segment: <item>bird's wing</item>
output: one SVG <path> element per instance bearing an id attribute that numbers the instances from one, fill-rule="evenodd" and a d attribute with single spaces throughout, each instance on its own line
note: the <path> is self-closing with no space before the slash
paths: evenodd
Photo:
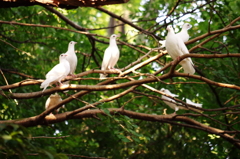
<path id="1" fill-rule="evenodd" d="M 118 47 L 117 46 L 112 48 L 111 49 L 112 54 L 111 52 L 111 58 L 109 62 L 109 66 L 110 68 L 114 68 L 114 67 L 116 64 L 119 58 L 120 54 Z"/>
<path id="2" fill-rule="evenodd" d="M 202 108 L 202 104 L 195 103 L 188 99 L 186 99 L 186 103 L 194 106 Z"/>
<path id="3" fill-rule="evenodd" d="M 182 31 L 176 34 L 176 36 L 178 36 L 183 42 L 187 42 L 189 39 L 189 35 L 186 30 L 182 30 Z"/>
<path id="4" fill-rule="evenodd" d="M 73 74 L 75 72 L 77 64 L 78 60 L 77 62 L 77 57 L 75 53 L 66 53 L 68 56 L 66 58 L 70 65 L 70 73 Z"/>
<path id="5" fill-rule="evenodd" d="M 181 64 L 184 70 L 184 73 L 194 74 L 195 72 L 195 70 L 193 66 L 194 65 L 191 59 L 192 58 L 186 58 L 180 62 L 180 66 Z M 189 54 L 189 52 L 186 46 L 183 41 L 180 41 L 182 40 L 178 38 L 178 42 L 177 44 L 179 55 L 180 56 L 184 55 L 185 54 Z"/>
<path id="6" fill-rule="evenodd" d="M 165 47 L 166 47 L 168 53 L 174 61 L 177 57 L 178 57 L 182 55 L 182 51 L 180 51 L 181 45 L 182 44 L 178 41 L 181 40 L 174 34 L 169 34 L 166 39 Z"/>
<path id="7" fill-rule="evenodd" d="M 164 48 L 165 46 L 165 44 L 166 40 L 162 40 L 158 42 L 162 45 L 161 46 L 160 48 Z"/>
<path id="8" fill-rule="evenodd" d="M 189 58 L 185 60 L 180 62 L 180 64 L 183 68 L 184 69 L 184 73 L 191 74 L 192 76 L 195 72 L 195 70 L 192 63 L 191 58 Z"/>
<path id="9" fill-rule="evenodd" d="M 61 63 L 59 64 L 58 64 L 51 69 L 46 75 L 47 80 L 49 78 L 53 78 L 51 79 L 57 78 L 61 76 L 66 74 L 67 69 L 65 65 Z"/>
<path id="10" fill-rule="evenodd" d="M 112 52 L 110 47 L 109 47 L 105 50 L 103 59 L 102 64 L 102 68 L 100 69 L 104 70 L 107 70 L 109 66 L 109 64 L 112 59 Z"/>

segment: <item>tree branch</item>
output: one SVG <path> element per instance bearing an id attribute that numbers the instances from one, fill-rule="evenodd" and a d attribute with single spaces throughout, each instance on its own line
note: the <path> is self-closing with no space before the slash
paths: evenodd
<path id="1" fill-rule="evenodd" d="M 177 122 L 182 122 L 187 123 L 183 126 L 193 128 L 192 125 L 196 129 L 198 129 L 204 131 L 208 133 L 215 134 L 220 136 L 226 140 L 233 144 L 239 149 L 240 149 L 240 141 L 236 139 L 235 140 L 233 136 L 228 135 L 225 131 L 209 126 L 206 125 L 187 117 L 182 116 L 168 115 L 154 115 L 142 113 L 139 113 L 119 108 L 109 108 L 110 113 L 116 115 L 118 114 L 125 115 L 133 119 L 136 119 L 155 122 L 162 122 L 164 123 L 169 122 L 172 124 L 178 125 L 178 123 L 174 123 Z M 6 123 L 12 123 L 21 125 L 26 127 L 30 127 L 38 125 L 52 124 L 60 122 L 67 120 L 67 116 L 68 112 L 63 113 L 55 115 L 55 118 L 50 118 L 46 117 L 45 119 L 41 121 L 41 123 L 36 122 L 36 118 L 34 117 L 29 118 L 20 120 L 4 121 L 0 121 L 1 124 Z M 70 119 L 74 119 L 93 118 L 98 114 L 107 115 L 101 110 L 96 109 L 92 110 L 87 110 L 83 112 L 74 115 L 68 118 Z M 188 125 L 185 125 L 189 123 L 189 127 Z M 33 121 L 35 118 L 35 122 Z"/>
<path id="2" fill-rule="evenodd" d="M 138 30 L 139 30 L 139 31 L 144 33 L 155 37 L 156 39 L 160 40 L 162 39 L 152 33 L 147 31 L 140 27 L 125 19 L 120 16 L 117 15 L 101 7 L 97 7 L 95 8 L 109 15 L 110 16 L 119 20 L 122 21 L 122 22 L 127 24 Z"/>

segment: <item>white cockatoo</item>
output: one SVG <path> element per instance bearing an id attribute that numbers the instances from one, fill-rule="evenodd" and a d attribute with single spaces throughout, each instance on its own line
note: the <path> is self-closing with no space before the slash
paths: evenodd
<path id="1" fill-rule="evenodd" d="M 59 82 L 60 85 L 62 85 L 61 80 L 63 79 L 69 74 L 70 70 L 70 65 L 68 61 L 66 60 L 67 54 L 61 54 L 59 58 L 60 58 L 60 63 L 54 66 L 46 75 L 46 80 L 41 84 L 40 88 L 44 88 L 43 91 L 51 84 L 53 84 Z"/>
<path id="2" fill-rule="evenodd" d="M 163 102 L 168 105 L 168 106 L 174 110 L 175 110 L 175 114 L 179 109 L 179 106 L 175 105 L 177 104 L 175 100 L 163 95 L 162 94 L 162 99 L 164 99 Z M 178 97 L 178 95 L 172 93 L 167 89 L 162 88 L 160 91 L 163 92 L 168 95 L 172 97 Z"/>
<path id="3" fill-rule="evenodd" d="M 187 48 L 182 39 L 175 35 L 174 31 L 172 27 L 173 26 L 168 26 L 167 28 L 168 32 L 166 39 L 166 48 L 168 53 L 172 58 L 174 60 L 181 56 L 185 54 L 189 54 L 189 52 Z M 191 58 L 186 58 L 180 62 L 180 64 L 183 68 L 184 69 L 184 73 L 194 74 L 195 72 L 195 70 L 193 66 L 193 62 L 192 62 Z"/>
<path id="4" fill-rule="evenodd" d="M 117 45 L 116 38 L 119 37 L 118 35 L 114 34 L 110 36 L 110 42 L 108 48 L 105 50 L 103 59 L 102 64 L 101 70 L 108 70 L 115 69 L 114 67 L 116 64 L 119 58 L 120 54 L 120 52 Z M 100 74 L 100 80 L 105 79 L 106 79 L 106 75 L 104 74 Z"/>
<path id="5" fill-rule="evenodd" d="M 68 55 L 67 58 L 66 58 L 70 65 L 70 73 L 68 73 L 72 76 L 75 76 L 74 73 L 76 69 L 77 63 L 78 62 L 77 57 L 75 51 L 75 44 L 78 42 L 71 41 L 70 43 L 69 41 L 68 49 L 66 53 L 64 53 Z"/>
<path id="6" fill-rule="evenodd" d="M 52 107 L 53 106 L 54 106 L 60 102 L 62 101 L 62 100 L 61 96 L 57 93 L 53 94 L 51 94 L 47 100 L 46 99 L 45 108 L 46 110 Z M 62 106 L 54 111 L 57 113 L 58 113 L 60 109 L 60 108 L 64 108 L 64 105 L 62 105 Z"/>

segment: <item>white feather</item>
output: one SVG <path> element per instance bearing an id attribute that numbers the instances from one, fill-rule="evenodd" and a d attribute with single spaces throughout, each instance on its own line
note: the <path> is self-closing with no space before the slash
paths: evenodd
<path id="1" fill-rule="evenodd" d="M 103 59 L 102 64 L 101 70 L 107 70 L 114 69 L 114 67 L 116 64 L 119 58 L 120 54 L 116 41 L 117 35 L 113 34 L 110 38 L 110 42 L 108 48 L 105 50 Z M 100 78 L 101 80 L 106 78 L 106 75 L 102 74 L 100 74 Z"/>
<path id="2" fill-rule="evenodd" d="M 177 102 L 175 100 L 163 95 L 162 94 L 162 99 L 164 99 L 163 102 L 168 105 L 168 106 L 174 110 L 175 110 L 175 112 L 179 110 L 179 108 L 175 103 Z M 172 97 L 178 97 L 178 95 L 174 94 L 173 94 L 168 90 L 163 88 L 159 91 L 161 91 L 168 95 Z"/>
<path id="3" fill-rule="evenodd" d="M 61 54 L 60 57 L 60 63 L 54 66 L 46 75 L 46 80 L 41 84 L 40 88 L 44 88 L 43 91 L 51 84 L 58 82 L 61 84 L 61 80 L 65 78 L 69 73 L 70 71 L 70 67 L 69 63 L 66 59 L 67 55 L 65 54 Z"/>
<path id="4" fill-rule="evenodd" d="M 172 26 L 168 26 L 167 28 L 168 32 L 166 39 L 166 48 L 168 53 L 172 58 L 174 60 L 181 56 L 185 54 L 189 54 L 189 52 L 187 48 L 182 39 L 181 39 L 177 36 L 176 35 L 173 30 Z M 180 62 L 180 65 L 182 65 L 184 70 L 184 73 L 194 74 L 195 72 L 195 70 L 193 66 L 193 62 L 192 62 L 191 58 L 186 58 Z"/>
<path id="5" fill-rule="evenodd" d="M 183 42 L 187 42 L 189 39 L 188 29 L 192 28 L 191 27 L 191 24 L 187 23 L 184 23 L 180 32 L 176 34 L 177 36 L 183 40 Z"/>
<path id="6" fill-rule="evenodd" d="M 187 23 L 184 23 L 180 32 L 176 34 L 177 36 L 183 40 L 183 42 L 187 42 L 188 41 L 190 36 L 189 37 L 188 30 L 189 29 L 192 27 L 191 24 Z M 164 48 L 165 46 L 166 40 L 162 40 L 158 42 L 162 45 L 161 46 L 160 48 Z"/>
<path id="7" fill-rule="evenodd" d="M 78 60 L 77 62 L 77 57 L 75 52 L 75 48 L 74 47 L 77 42 L 71 41 L 68 46 L 68 51 L 65 53 L 68 55 L 67 58 L 66 58 L 70 65 L 70 74 L 73 75 L 74 75 L 74 73 L 76 69 L 77 64 Z"/>
<path id="8" fill-rule="evenodd" d="M 160 48 L 165 48 L 165 44 L 166 40 L 162 40 L 158 42 L 161 44 Z"/>
<path id="9" fill-rule="evenodd" d="M 195 103 L 188 99 L 186 99 L 186 103 L 192 105 L 196 107 L 202 108 L 202 104 Z"/>

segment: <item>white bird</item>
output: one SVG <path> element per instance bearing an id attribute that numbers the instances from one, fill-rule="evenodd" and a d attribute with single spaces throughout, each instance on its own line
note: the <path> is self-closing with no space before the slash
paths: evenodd
<path id="1" fill-rule="evenodd" d="M 46 99 L 45 108 L 46 110 L 52 107 L 53 106 L 54 106 L 60 102 L 62 101 L 62 100 L 61 96 L 57 93 L 53 94 L 51 94 L 47 100 Z M 58 113 L 60 109 L 60 108 L 64 108 L 66 106 L 63 105 L 54 111 L 57 113 Z"/>
<path id="2" fill-rule="evenodd" d="M 187 48 L 182 39 L 175 35 L 174 31 L 172 27 L 172 26 L 168 26 L 167 28 L 168 32 L 166 39 L 166 48 L 168 53 L 172 58 L 174 60 L 185 54 L 189 54 L 189 52 Z M 179 63 L 183 68 L 184 69 L 184 73 L 194 74 L 195 72 L 195 70 L 193 66 L 193 62 L 192 62 L 191 58 L 186 58 Z"/>
<path id="3" fill-rule="evenodd" d="M 59 82 L 60 85 L 62 85 L 61 80 L 65 78 L 69 73 L 70 71 L 70 67 L 69 63 L 66 59 L 67 56 L 69 56 L 65 54 L 61 54 L 59 58 L 60 58 L 60 63 L 54 66 L 46 75 L 46 80 L 41 84 L 40 88 L 44 88 L 43 91 L 51 84 L 58 82 Z"/>
<path id="4" fill-rule="evenodd" d="M 159 43 L 161 44 L 160 48 L 165 48 L 165 46 L 166 40 L 160 40 Z"/>
<path id="5" fill-rule="evenodd" d="M 108 48 L 105 50 L 103 59 L 102 64 L 101 70 L 108 70 L 115 69 L 114 67 L 116 64 L 119 58 L 120 54 L 120 52 L 117 45 L 116 38 L 120 36 L 114 34 L 110 36 L 110 42 Z M 105 79 L 106 79 L 106 75 L 104 74 L 100 74 L 100 80 Z"/>
<path id="6" fill-rule="evenodd" d="M 192 25 L 188 23 L 184 23 L 180 32 L 176 34 L 178 37 L 182 39 L 184 43 L 188 41 L 189 39 L 188 28 L 189 30 L 192 26 Z M 160 48 L 164 48 L 165 46 L 166 40 L 162 40 L 158 42 L 162 45 L 161 46 Z"/>
<path id="7" fill-rule="evenodd" d="M 162 94 L 162 99 L 164 99 L 163 102 L 168 105 L 168 106 L 174 110 L 175 110 L 175 114 L 179 109 L 179 107 L 175 104 L 177 104 L 175 100 L 163 95 Z M 172 97 L 178 97 L 178 95 L 174 94 L 173 94 L 167 89 L 162 88 L 160 91 L 163 92 L 168 95 Z"/>
<path id="8" fill-rule="evenodd" d="M 75 52 L 75 48 L 74 47 L 77 42 L 71 41 L 70 43 L 69 41 L 68 50 L 65 54 L 69 55 L 66 57 L 68 58 L 66 58 L 70 65 L 70 73 L 68 73 L 72 76 L 75 76 L 74 73 L 76 69 L 77 64 L 78 60 L 77 62 L 77 57 Z"/>
<path id="9" fill-rule="evenodd" d="M 191 101 L 191 100 L 186 98 L 186 103 L 192 105 L 196 107 L 202 108 L 202 104 L 195 103 Z"/>
<path id="10" fill-rule="evenodd" d="M 187 23 L 184 23 L 180 32 L 176 34 L 177 36 L 183 40 L 183 42 L 187 42 L 189 39 L 188 29 L 190 29 L 192 27 L 191 24 Z"/>

